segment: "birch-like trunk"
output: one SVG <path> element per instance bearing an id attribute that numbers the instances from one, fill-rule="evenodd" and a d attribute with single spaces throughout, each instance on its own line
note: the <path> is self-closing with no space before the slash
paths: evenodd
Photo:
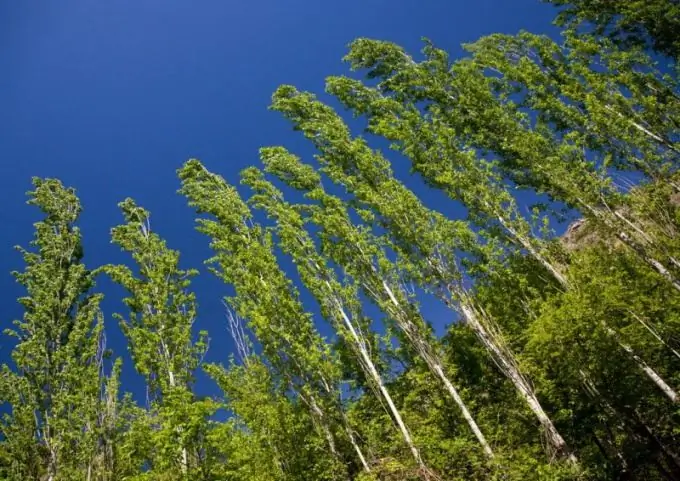
<path id="1" fill-rule="evenodd" d="M 308 398 L 310 406 L 313 412 L 319 420 L 319 425 L 320 425 L 329 446 L 329 449 L 333 455 L 336 459 L 340 459 L 340 456 L 336 446 L 335 440 L 333 435 L 325 420 L 325 415 L 312 395 L 309 395 Z"/>
<path id="2" fill-rule="evenodd" d="M 463 294 L 459 294 L 460 308 L 466 323 L 475 333 L 478 338 L 493 357 L 499 367 L 520 394 L 536 417 L 544 430 L 551 448 L 556 455 L 566 457 L 571 463 L 576 463 L 577 459 L 570 451 L 564 439 L 560 434 L 547 414 L 542 407 L 533 389 L 528 381 L 520 371 L 512 355 L 497 337 L 486 329 L 485 325 L 480 320 L 470 300 Z"/>
<path id="3" fill-rule="evenodd" d="M 674 145 L 667 139 L 653 132 L 647 128 L 643 125 L 635 121 L 631 118 L 625 119 L 637 130 L 643 133 L 647 136 L 666 148 L 675 152 L 678 152 L 678 148 Z M 627 118 L 620 112 L 619 112 L 610 106 L 606 104 L 605 108 L 611 112 L 616 114 L 619 118 Z"/>
<path id="4" fill-rule="evenodd" d="M 649 379 L 653 381 L 662 392 L 674 403 L 678 402 L 679 398 L 677 392 L 667 384 L 661 376 L 655 371 L 643 360 L 637 355 L 631 347 L 620 340 L 614 330 L 610 328 L 603 322 L 602 324 L 608 335 L 615 339 L 618 344 L 634 361 L 645 373 Z"/>
<path id="5" fill-rule="evenodd" d="M 494 458 L 494 453 L 478 425 L 470 413 L 466 405 L 460 396 L 457 390 L 448 378 L 443 368 L 443 364 L 439 356 L 436 354 L 427 340 L 423 339 L 419 332 L 418 328 L 412 324 L 402 306 L 385 280 L 381 281 L 383 289 L 394 306 L 396 310 L 395 320 L 399 323 L 401 328 L 407 336 L 417 351 L 424 360 L 432 372 L 440 379 L 458 407 L 470 428 L 481 445 L 488 458 Z"/>
<path id="6" fill-rule="evenodd" d="M 502 215 L 498 215 L 497 218 L 499 222 L 508 233 L 523 247 L 528 251 L 530 255 L 552 274 L 555 279 L 563 286 L 567 286 L 567 280 L 560 270 L 547 259 L 536 249 L 528 238 L 518 233 Z"/>
<path id="7" fill-rule="evenodd" d="M 166 360 L 166 364 L 168 365 L 168 373 L 169 383 L 172 389 L 176 387 L 176 383 L 175 376 L 174 372 L 170 366 L 170 355 L 165 342 L 161 339 L 162 350 Z M 181 469 L 182 473 L 186 476 L 188 469 L 188 454 L 187 450 L 185 446 L 181 446 Z M 181 426 L 176 429 L 181 433 Z M 161 326 L 161 330 L 162 330 L 164 326 Z"/>
<path id="8" fill-rule="evenodd" d="M 355 329 L 353 324 L 342 307 L 338 300 L 336 300 L 339 312 L 343 320 L 346 327 L 349 331 L 355 345 L 359 352 L 364 369 L 381 394 L 388 406 L 390 413 L 395 421 L 404 439 L 419 467 L 424 467 L 424 463 L 417 448 L 403 419 L 372 360 L 364 342 Z M 329 288 L 331 286 L 327 283 Z"/>
<path id="9" fill-rule="evenodd" d="M 644 327 L 665 347 L 671 351 L 676 358 L 680 359 L 680 353 L 673 348 L 665 341 L 663 339 L 656 331 L 639 316 L 633 312 L 630 314 Z"/>
<path id="10" fill-rule="evenodd" d="M 352 430 L 348 419 L 344 411 L 341 411 L 343 420 L 344 427 L 350 441 L 362 465 L 364 471 L 369 472 L 371 471 L 370 467 L 355 437 L 353 430 Z"/>
<path id="11" fill-rule="evenodd" d="M 622 242 L 636 252 L 641 259 L 643 260 L 669 282 L 676 290 L 680 291 L 680 281 L 660 262 L 646 253 L 646 249 L 638 243 L 632 239 L 629 235 L 624 232 L 619 232 L 617 236 Z"/>

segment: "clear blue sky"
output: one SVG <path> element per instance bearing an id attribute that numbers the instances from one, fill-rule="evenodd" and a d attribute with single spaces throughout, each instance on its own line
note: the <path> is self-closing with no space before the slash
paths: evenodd
<path id="1" fill-rule="evenodd" d="M 31 176 L 56 177 L 77 189 L 85 208 L 82 220 L 88 266 L 128 260 L 109 241 L 109 229 L 121 220 L 115 204 L 129 195 L 152 212 L 152 227 L 167 239 L 171 247 L 182 250 L 184 267 L 200 267 L 208 254 L 206 239 L 193 231 L 193 214 L 177 194 L 176 170 L 187 158 L 196 157 L 234 183 L 241 168 L 257 162 L 257 149 L 263 145 L 283 144 L 300 153 L 307 153 L 302 140 L 278 114 L 267 110 L 271 92 L 283 82 L 321 93 L 326 75 L 346 73 L 341 59 L 350 40 L 363 36 L 395 41 L 415 53 L 421 48 L 420 38 L 426 36 L 455 56 L 460 54 L 460 44 L 493 32 L 516 33 L 522 28 L 536 33 L 550 32 L 554 9 L 538 0 L 355 0 L 336 1 L 288 0 L 171 0 L 48 0 L 47 1 L 0 1 L 0 290 L 4 300 L 0 316 L 2 329 L 22 314 L 15 299 L 23 293 L 9 273 L 22 267 L 21 259 L 11 246 L 29 243 L 38 213 L 24 204 Z M 199 327 L 209 329 L 213 337 L 210 360 L 226 360 L 229 350 L 220 300 L 226 289 L 204 272 L 194 284 L 200 304 Z M 121 292 L 103 281 L 109 346 L 122 355 L 125 349 L 117 326 L 109 314 L 120 307 Z M 139 384 L 128 362 L 125 377 L 129 388 L 139 393 Z M 9 347 L 5 338 L 1 340 L 0 359 L 5 359 Z"/>

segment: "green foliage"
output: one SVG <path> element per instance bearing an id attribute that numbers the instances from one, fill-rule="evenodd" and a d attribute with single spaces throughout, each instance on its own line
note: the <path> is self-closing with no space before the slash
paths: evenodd
<path id="1" fill-rule="evenodd" d="M 680 44 L 677 33 L 680 28 L 680 5 L 672 0 L 645 0 L 623 1 L 581 0 L 544 0 L 564 8 L 559 12 L 555 23 L 560 26 L 585 26 L 592 29 L 594 33 L 611 37 L 625 46 L 640 44 L 651 47 L 658 52 L 677 60 L 680 56 Z"/>
<path id="2" fill-rule="evenodd" d="M 42 211 L 30 247 L 20 250 L 26 267 L 14 276 L 27 292 L 19 300 L 25 315 L 6 331 L 13 341 L 12 363 L 0 368 L 0 480 L 91 481 L 508 480 L 680 480 L 680 178 L 680 95 L 675 75 L 660 73 L 647 48 L 677 59 L 677 2 L 551 1 L 564 9 L 557 22 L 568 26 L 560 42 L 530 33 L 490 35 L 466 46 L 466 58 L 454 59 L 427 40 L 419 61 L 393 43 L 368 39 L 353 41 L 345 60 L 365 77 L 328 77 L 325 89 L 365 125 L 367 136 L 355 134 L 341 115 L 314 95 L 284 84 L 273 95 L 271 109 L 283 115 L 317 150 L 312 164 L 279 146 L 260 149 L 261 166 L 244 169 L 239 180 L 250 190 L 248 199 L 223 178 L 191 159 L 178 172 L 182 193 L 198 214 L 198 230 L 207 236 L 213 252 L 207 268 L 228 286 L 225 303 L 236 355 L 220 364 L 204 364 L 209 334 L 194 331 L 199 308 L 190 284 L 197 270 L 180 268 L 180 256 L 150 227 L 150 214 L 131 199 L 119 203 L 125 222 L 111 230 L 112 241 L 131 256 L 130 263 L 87 269 L 77 222 L 82 208 L 74 190 L 53 179 L 36 179 L 28 202 Z M 101 272 L 125 289 L 127 313 L 113 315 L 125 336 L 134 367 L 147 383 L 147 403 L 139 406 L 120 383 L 122 360 L 109 361 L 95 276 Z M 398 174 L 390 157 L 408 163 L 428 188 L 442 191 L 437 203 Z M 202 369 L 222 392 L 213 398 L 196 395 L 195 374 Z M 370 146 L 374 136 L 388 142 L 394 154 Z M 279 265 L 282 258 L 294 262 L 296 276 Z M 558 220 L 572 222 L 563 235 Z"/>

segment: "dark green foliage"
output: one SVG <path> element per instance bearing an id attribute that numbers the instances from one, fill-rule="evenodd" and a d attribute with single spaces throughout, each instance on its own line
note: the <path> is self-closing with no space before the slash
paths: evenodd
<path id="1" fill-rule="evenodd" d="M 580 26 L 593 29 L 596 34 L 609 36 L 625 46 L 633 44 L 641 44 L 649 46 L 661 54 L 669 56 L 677 61 L 680 57 L 680 40 L 677 35 L 680 28 L 680 4 L 675 0 L 630 0 L 626 1 L 604 0 L 544 0 L 563 8 L 557 16 L 556 24 L 562 26 Z"/>

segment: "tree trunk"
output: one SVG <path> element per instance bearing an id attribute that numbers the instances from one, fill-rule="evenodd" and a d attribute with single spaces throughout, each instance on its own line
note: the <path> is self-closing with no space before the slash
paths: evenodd
<path id="1" fill-rule="evenodd" d="M 466 323 L 475 333 L 487 350 L 490 351 L 503 373 L 508 377 L 536 417 L 544 430 L 551 448 L 556 455 L 566 457 L 571 463 L 577 463 L 577 459 L 570 451 L 566 443 L 542 407 L 527 379 L 523 376 L 510 353 L 503 347 L 501 342 L 493 339 L 495 336 L 489 332 L 480 321 L 474 308 L 464 294 L 459 297 L 461 310 Z"/>
<path id="2" fill-rule="evenodd" d="M 490 459 L 494 458 L 494 453 L 482 432 L 456 389 L 446 375 L 439 357 L 433 350 L 429 342 L 421 337 L 418 328 L 412 324 L 408 318 L 408 314 L 404 310 L 389 286 L 385 280 L 382 280 L 382 286 L 388 297 L 397 310 L 395 318 L 400 324 L 400 326 L 422 358 L 424 359 L 430 369 L 443 383 L 446 389 L 460 410 L 467 423 L 475 435 L 478 441 L 482 446 L 485 453 Z"/>
<path id="3" fill-rule="evenodd" d="M 655 371 L 643 360 L 636 354 L 630 346 L 620 341 L 616 333 L 603 322 L 603 326 L 609 336 L 615 339 L 621 348 L 630 355 L 630 356 L 635 362 L 666 396 L 674 403 L 679 401 L 678 395 L 664 380 L 659 374 Z"/>
<path id="4" fill-rule="evenodd" d="M 359 352 L 363 364 L 371 381 L 375 383 L 388 406 L 389 410 L 399 429 L 416 462 L 420 467 L 424 467 L 424 463 L 416 446 L 411 437 L 410 433 L 393 401 L 391 396 L 384 383 L 367 350 L 365 342 L 359 335 L 338 300 L 336 299 L 337 306 L 345 325 L 350 332 L 355 345 Z M 327 286 L 330 288 L 330 284 L 326 281 Z"/>
<path id="5" fill-rule="evenodd" d="M 651 267 L 669 282 L 676 290 L 680 291 L 680 281 L 660 262 L 647 254 L 645 249 L 624 232 L 620 232 L 616 235 L 622 242 L 634 251 Z"/>
<path id="6" fill-rule="evenodd" d="M 313 412 L 319 420 L 319 424 L 321 427 L 328 444 L 331 452 L 336 459 L 340 459 L 339 453 L 337 449 L 334 437 L 330 429 L 325 421 L 325 416 L 323 412 L 318 405 L 314 397 L 315 396 L 308 396 L 310 406 Z"/>
<path id="7" fill-rule="evenodd" d="M 644 327 L 665 347 L 669 349 L 673 354 L 676 358 L 680 359 L 680 353 L 674 349 L 665 342 L 658 333 L 639 316 L 633 312 L 631 312 L 631 315 Z"/>
<path id="8" fill-rule="evenodd" d="M 355 438 L 354 433 L 351 428 L 349 421 L 344 411 L 342 411 L 343 423 L 348 436 L 349 440 L 353 447 L 359 459 L 364 471 L 369 472 L 371 471 L 370 467 L 360 447 Z"/>
<path id="9" fill-rule="evenodd" d="M 678 395 L 659 375 L 635 354 L 631 347 L 619 342 L 619 344 L 643 370 L 648 377 L 657 385 L 672 402 L 678 402 Z M 521 236 L 513 229 L 509 225 L 503 224 L 510 233 L 517 241 L 526 246 L 532 256 L 550 271 L 565 289 L 569 289 L 569 284 L 566 278 L 546 259 L 542 255 L 532 248 L 529 242 Z M 676 289 L 680 290 L 680 284 L 659 262 L 645 254 L 643 248 L 633 241 L 630 237 L 623 233 L 619 233 L 619 237 L 632 247 L 651 265 L 660 273 L 673 284 Z M 604 323 L 603 325 L 609 335 L 615 335 L 615 332 Z M 597 213 L 596 209 L 590 207 L 590 212 Z M 500 216 L 499 221 L 504 222 Z"/>

